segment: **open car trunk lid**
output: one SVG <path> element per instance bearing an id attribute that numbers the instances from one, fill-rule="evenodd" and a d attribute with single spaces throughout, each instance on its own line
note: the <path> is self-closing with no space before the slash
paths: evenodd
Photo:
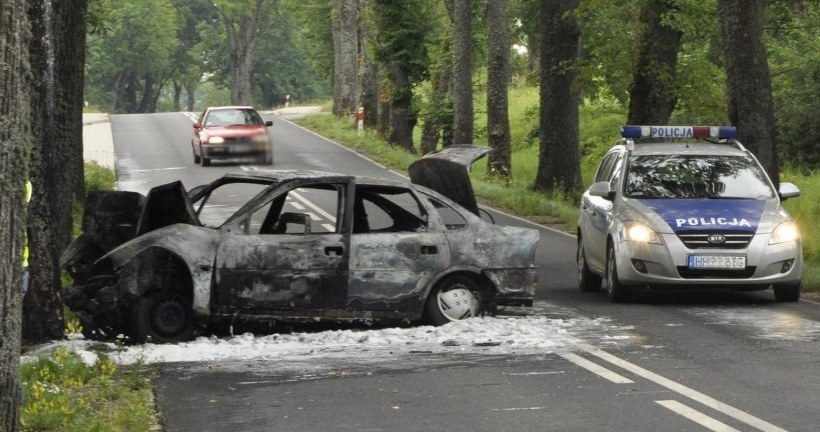
<path id="1" fill-rule="evenodd" d="M 469 174 L 472 164 L 483 157 L 493 149 L 489 147 L 466 145 L 452 145 L 426 155 L 412 163 L 408 168 L 409 175 L 412 183 L 427 187 L 451 199 L 474 214 L 479 215 L 479 210 L 470 179 Z"/>

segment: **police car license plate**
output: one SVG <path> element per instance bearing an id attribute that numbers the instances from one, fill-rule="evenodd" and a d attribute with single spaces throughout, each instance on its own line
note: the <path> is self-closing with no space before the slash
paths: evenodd
<path id="1" fill-rule="evenodd" d="M 688 255 L 688 267 L 691 269 L 718 269 L 741 270 L 746 268 L 746 257 L 744 256 L 707 255 Z"/>

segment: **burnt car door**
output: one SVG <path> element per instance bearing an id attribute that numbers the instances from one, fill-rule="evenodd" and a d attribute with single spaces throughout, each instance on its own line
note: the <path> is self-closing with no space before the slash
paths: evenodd
<path id="1" fill-rule="evenodd" d="M 287 183 L 240 211 L 241 215 L 230 220 L 223 226 L 215 262 L 215 280 L 213 288 L 213 301 L 217 314 L 300 316 L 322 315 L 318 310 L 338 310 L 344 306 L 347 289 L 347 269 L 349 258 L 349 236 L 344 233 L 344 210 L 349 189 L 347 181 L 341 180 L 320 182 L 300 181 Z"/>
<path id="2" fill-rule="evenodd" d="M 354 200 L 348 296 L 348 308 L 355 310 L 398 313 L 396 318 L 419 311 L 423 306 L 429 282 L 441 272 L 449 261 L 449 245 L 442 231 L 429 227 L 429 219 L 414 190 L 399 186 L 371 185 L 357 185 Z"/>

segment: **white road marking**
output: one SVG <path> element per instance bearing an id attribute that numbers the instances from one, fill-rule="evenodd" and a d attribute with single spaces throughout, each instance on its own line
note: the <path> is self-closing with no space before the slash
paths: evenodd
<path id="1" fill-rule="evenodd" d="M 698 402 L 724 414 L 765 432 L 786 432 L 786 430 L 747 413 L 741 410 L 681 384 L 617 357 L 604 351 L 590 347 L 583 348 L 586 352 L 624 369 L 675 392 Z"/>
<path id="2" fill-rule="evenodd" d="M 324 217 L 333 223 L 337 222 L 336 221 L 335 217 L 325 211 L 316 205 L 309 201 L 301 195 L 294 191 L 290 191 L 288 195 L 292 195 L 301 202 L 315 211 L 320 215 Z"/>
<path id="3" fill-rule="evenodd" d="M 326 229 L 329 232 L 335 232 L 336 227 L 334 225 L 328 224 L 322 224 L 322 227 Z"/>
<path id="4" fill-rule="evenodd" d="M 614 383 L 621 384 L 633 383 L 633 381 L 625 377 L 607 369 L 601 366 L 573 353 L 560 354 L 560 356 L 569 361 L 612 382 Z"/>
<path id="5" fill-rule="evenodd" d="M 310 218 L 311 220 L 316 221 L 321 221 L 321 218 L 313 213 L 312 212 L 308 212 L 306 213 Z"/>
<path id="6" fill-rule="evenodd" d="M 166 168 L 145 169 L 134 169 L 129 171 L 132 172 L 146 172 L 163 171 L 176 170 L 180 170 L 187 169 L 187 167 L 168 167 Z"/>
<path id="7" fill-rule="evenodd" d="M 514 411 L 533 410 L 543 410 L 547 408 L 545 407 L 524 407 L 522 408 L 494 408 L 490 410 L 493 411 Z"/>
<path id="8" fill-rule="evenodd" d="M 665 400 L 661 401 L 655 401 L 655 402 L 676 413 L 715 432 L 740 432 L 739 430 L 706 415 L 679 402 L 672 400 Z"/>
<path id="9" fill-rule="evenodd" d="M 305 210 L 305 207 L 298 203 L 294 201 L 290 200 L 288 200 L 288 204 L 295 208 L 296 209 L 302 211 L 300 210 Z"/>

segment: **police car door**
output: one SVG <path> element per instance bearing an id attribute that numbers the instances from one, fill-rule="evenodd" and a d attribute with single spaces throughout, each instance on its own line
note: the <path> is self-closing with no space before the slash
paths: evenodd
<path id="1" fill-rule="evenodd" d="M 587 263 L 590 268 L 600 273 L 604 271 L 606 262 L 606 243 L 608 229 L 612 219 L 613 201 L 605 198 L 590 195 L 588 191 L 582 195 L 581 218 L 581 227 Z M 623 152 L 615 149 L 605 156 L 596 174 L 595 182 L 609 181 L 611 190 L 615 190 L 619 182 L 619 178 L 623 161 Z"/>

